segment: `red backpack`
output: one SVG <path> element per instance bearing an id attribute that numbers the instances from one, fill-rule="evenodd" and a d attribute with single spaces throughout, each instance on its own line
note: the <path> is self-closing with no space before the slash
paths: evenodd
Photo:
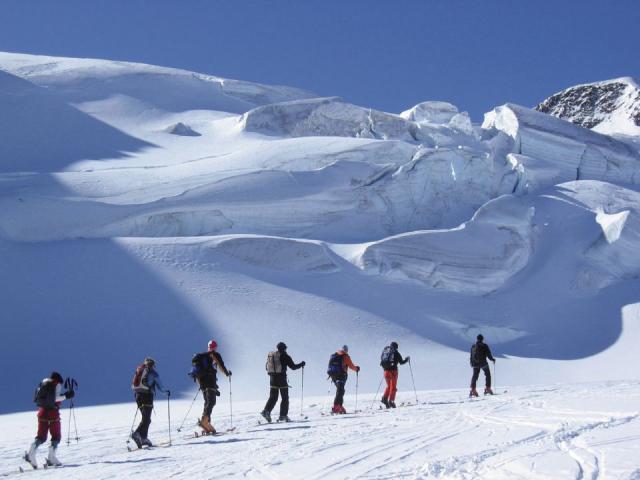
<path id="1" fill-rule="evenodd" d="M 144 363 L 137 367 L 133 378 L 131 387 L 134 392 L 139 393 L 148 392 L 149 388 L 147 384 L 148 368 Z"/>

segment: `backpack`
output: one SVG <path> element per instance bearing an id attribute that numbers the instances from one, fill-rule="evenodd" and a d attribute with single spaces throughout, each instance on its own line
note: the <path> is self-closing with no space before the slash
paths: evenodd
<path id="1" fill-rule="evenodd" d="M 133 391 L 137 393 L 141 393 L 148 392 L 149 388 L 147 380 L 149 369 L 145 364 L 142 364 L 137 367 L 133 378 L 131 387 Z"/>
<path id="2" fill-rule="evenodd" d="M 281 361 L 281 353 L 278 351 L 273 351 L 268 353 L 266 362 L 265 367 L 268 374 L 277 374 L 283 372 L 283 367 Z"/>
<path id="3" fill-rule="evenodd" d="M 210 352 L 206 352 L 195 354 L 192 358 L 192 366 L 191 370 L 188 375 L 191 376 L 195 380 L 200 378 L 207 373 L 207 371 L 213 368 L 213 363 L 210 356 Z"/>
<path id="4" fill-rule="evenodd" d="M 49 381 L 40 383 L 36 390 L 34 394 L 34 403 L 36 403 L 38 407 L 41 407 L 47 409 L 52 409 L 56 408 L 55 396 L 55 392 L 56 388 L 53 382 Z"/>
<path id="5" fill-rule="evenodd" d="M 392 369 L 395 365 L 395 356 L 396 350 L 390 346 L 386 346 L 383 350 L 381 356 L 381 360 L 380 364 L 383 369 Z"/>
<path id="6" fill-rule="evenodd" d="M 476 366 L 480 365 L 480 359 L 478 353 L 477 343 L 474 343 L 471 348 L 470 353 L 470 358 L 472 366 Z"/>
<path id="7" fill-rule="evenodd" d="M 344 359 L 343 355 L 337 353 L 333 353 L 330 358 L 328 366 L 327 374 L 331 377 L 336 375 L 340 375 L 345 373 L 344 366 Z"/>

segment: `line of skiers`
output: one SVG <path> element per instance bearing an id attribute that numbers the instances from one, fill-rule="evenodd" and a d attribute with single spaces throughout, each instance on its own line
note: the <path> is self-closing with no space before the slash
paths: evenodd
<path id="1" fill-rule="evenodd" d="M 66 391 L 62 393 L 63 377 L 57 372 L 52 372 L 50 377 L 44 379 L 37 388 L 34 399 L 38 407 L 38 429 L 36 437 L 24 459 L 37 469 L 36 451 L 39 446 L 46 442 L 48 431 L 51 435 L 51 444 L 46 461 L 47 465 L 57 466 L 61 465 L 55 454 L 61 438 L 59 407 L 63 400 L 74 398 L 73 382 Z M 198 385 L 204 400 L 203 412 L 197 423 L 202 428 L 203 434 L 215 434 L 216 430 L 211 422 L 212 411 L 220 394 L 217 378 L 218 369 L 229 378 L 233 374 L 225 365 L 221 355 L 217 351 L 217 341 L 211 340 L 206 351 L 192 356 L 192 370 L 188 373 Z M 131 432 L 131 438 L 139 448 L 152 445 L 148 437 L 156 389 L 170 397 L 171 393 L 161 382 L 154 359 L 147 357 L 135 370 L 132 385 L 136 403 L 142 419 L 136 429 Z M 305 367 L 306 362 L 295 363 L 287 351 L 287 345 L 280 341 L 274 351 L 268 353 L 265 368 L 269 377 L 269 397 L 261 414 L 268 423 L 272 421 L 271 413 L 280 397 L 279 421 L 288 422 L 289 399 L 287 373 L 287 368 L 295 370 Z M 331 413 L 336 414 L 345 414 L 343 403 L 349 368 L 359 374 L 361 368 L 351 360 L 348 346 L 344 345 L 330 356 L 327 372 L 328 377 L 337 388 Z M 410 362 L 410 357 L 403 358 L 399 351 L 398 342 L 391 342 L 382 352 L 380 361 L 386 386 L 380 402 L 387 408 L 396 408 L 395 400 L 398 380 L 398 366 Z M 485 395 L 493 393 L 491 386 L 491 375 L 487 360 L 496 363 L 489 347 L 480 333 L 470 351 L 470 364 L 473 370 L 469 397 L 477 397 L 476 384 L 481 370 L 485 375 Z"/>

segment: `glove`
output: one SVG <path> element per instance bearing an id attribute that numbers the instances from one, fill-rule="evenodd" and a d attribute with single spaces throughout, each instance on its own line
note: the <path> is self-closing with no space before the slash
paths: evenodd
<path id="1" fill-rule="evenodd" d="M 170 397 L 171 395 L 171 391 L 169 390 L 166 391 L 167 397 Z"/>
<path id="2" fill-rule="evenodd" d="M 356 366 L 356 372 L 359 372 L 361 370 L 360 366 Z"/>
<path id="3" fill-rule="evenodd" d="M 232 371 L 230 370 L 228 370 L 228 376 L 227 374 L 228 377 L 232 376 Z"/>
<path id="4" fill-rule="evenodd" d="M 74 397 L 75 395 L 75 394 L 74 390 L 68 390 L 64 395 L 66 399 L 70 399 Z"/>
<path id="5" fill-rule="evenodd" d="M 410 362 L 410 356 L 407 356 L 406 358 L 406 362 Z"/>
<path id="6" fill-rule="evenodd" d="M 305 360 L 304 362 L 303 360 L 300 364 L 301 367 L 304 368 L 306 364 Z"/>
<path id="7" fill-rule="evenodd" d="M 492 361 L 495 365 L 496 362 L 496 359 L 492 359 Z"/>

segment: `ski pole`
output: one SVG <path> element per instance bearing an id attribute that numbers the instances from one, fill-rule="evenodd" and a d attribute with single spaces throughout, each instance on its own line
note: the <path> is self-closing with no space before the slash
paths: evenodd
<path id="1" fill-rule="evenodd" d="M 328 395 L 324 398 L 322 408 L 322 412 L 326 411 L 325 410 L 327 399 L 328 398 L 330 398 L 331 394 L 331 381 L 330 377 L 327 377 L 327 380 L 329 383 L 327 394 Z"/>
<path id="2" fill-rule="evenodd" d="M 304 389 L 304 365 L 302 368 L 301 387 L 301 411 L 300 415 L 301 417 L 304 416 L 303 413 L 303 409 Z"/>
<path id="3" fill-rule="evenodd" d="M 171 433 L 171 424 L 170 405 L 170 391 L 168 391 L 167 394 L 167 398 L 168 418 L 168 422 L 169 442 L 169 446 L 173 445 L 172 444 Z"/>
<path id="4" fill-rule="evenodd" d="M 356 387 L 355 406 L 354 413 L 357 413 L 358 399 L 358 394 L 359 376 L 359 371 L 356 371 Z"/>
<path id="5" fill-rule="evenodd" d="M 75 434 L 76 443 L 79 443 L 79 438 L 75 413 L 75 407 L 73 397 L 70 401 L 70 408 L 71 416 L 73 417 L 73 421 Z M 78 385 L 77 381 L 73 378 L 71 378 L 70 381 L 71 390 L 75 391 L 75 390 L 78 386 Z M 70 429 L 69 432 L 70 434 Z"/>
<path id="6" fill-rule="evenodd" d="M 133 433 L 133 430 L 137 416 L 138 412 L 138 407 L 136 403 L 136 408 L 132 423 L 130 428 L 130 432 L 126 442 L 128 444 L 130 443 L 130 439 Z"/>
<path id="7" fill-rule="evenodd" d="M 497 392 L 496 381 L 496 363 L 494 360 L 493 365 L 494 374 L 493 377 L 493 387 Z"/>
<path id="8" fill-rule="evenodd" d="M 415 394 L 416 404 L 418 404 L 418 398 L 416 390 L 414 378 L 412 370 L 411 360 L 409 358 L 409 364 L 412 381 L 414 393 Z"/>
<path id="9" fill-rule="evenodd" d="M 188 410 L 182 422 L 177 430 L 180 433 L 186 420 L 195 402 L 197 397 L 199 394 L 200 390 L 198 389 Z"/>
<path id="10" fill-rule="evenodd" d="M 384 377 L 380 380 L 380 381 L 379 385 L 374 396 L 370 406 L 370 410 L 374 409 L 373 408 L 374 403 L 377 397 L 379 391 L 381 387 Z"/>
<path id="11" fill-rule="evenodd" d="M 233 411 L 232 392 L 231 381 L 231 377 L 229 374 L 228 378 L 229 384 L 229 392 L 230 412 L 230 423 L 231 425 L 230 430 L 234 430 L 233 421 Z"/>

